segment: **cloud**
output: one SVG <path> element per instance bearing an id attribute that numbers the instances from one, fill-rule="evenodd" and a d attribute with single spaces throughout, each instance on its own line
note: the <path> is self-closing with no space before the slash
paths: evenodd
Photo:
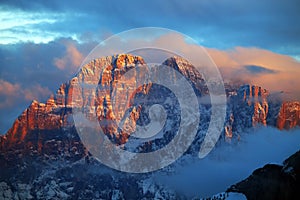
<path id="1" fill-rule="evenodd" d="M 166 56 L 175 55 L 171 53 L 182 55 L 194 55 L 192 56 L 197 59 L 191 63 L 202 66 L 207 70 L 207 66 L 212 66 L 209 57 L 214 61 L 220 71 L 225 82 L 237 82 L 254 84 L 264 87 L 273 93 L 275 92 L 284 91 L 286 100 L 300 100 L 300 88 L 295 86 L 300 85 L 300 80 L 298 76 L 300 73 L 300 62 L 289 56 L 254 47 L 237 47 L 230 49 L 223 50 L 212 48 L 205 48 L 205 50 L 188 39 L 178 34 L 167 31 L 162 31 L 154 37 L 151 33 L 153 32 L 145 30 L 137 30 L 138 34 L 132 38 L 126 38 L 122 35 L 118 35 L 109 41 L 110 44 L 98 46 L 97 50 L 90 55 L 95 58 L 100 55 L 113 55 L 125 47 L 128 49 L 132 49 L 132 53 L 143 56 L 146 62 L 152 62 L 161 63 L 167 58 Z M 143 49 L 133 50 L 139 47 L 153 47 L 159 46 L 163 48 L 159 50 Z M 173 51 L 165 53 L 163 49 Z M 139 37 L 143 37 L 144 41 Z"/>
<path id="2" fill-rule="evenodd" d="M 52 40 L 61 36 L 70 37 L 79 41 L 85 33 L 96 33 L 96 35 L 100 35 L 106 32 L 116 33 L 133 28 L 148 26 L 154 26 L 170 28 L 182 32 L 191 36 L 196 39 L 201 44 L 205 46 L 217 48 L 232 48 L 236 46 L 253 46 L 278 52 L 294 56 L 299 56 L 299 51 L 300 41 L 299 34 L 300 28 L 297 23 L 300 19 L 299 10 L 299 2 L 296 0 L 291 0 L 287 3 L 280 0 L 263 0 L 255 2 L 251 1 L 247 1 L 229 0 L 225 2 L 214 0 L 191 1 L 185 2 L 178 0 L 162 2 L 158 0 L 154 0 L 146 4 L 136 0 L 122 5 L 116 1 L 112 1 L 101 3 L 95 0 L 85 3 L 75 0 L 71 3 L 54 0 L 50 2 L 39 2 L 17 1 L 12 1 L 2 2 L 2 7 L 15 13 L 22 12 L 26 12 L 26 16 L 32 13 L 45 13 L 48 15 L 42 19 L 47 19 L 56 20 L 52 23 L 42 23 L 30 30 L 40 30 L 45 33 L 52 33 L 59 34 L 59 36 L 49 35 Z M 43 36 L 36 31 L 34 35 Z M 55 15 L 63 16 L 55 19 Z M 10 36 L 15 36 L 15 34 L 10 34 Z M 22 37 L 26 38 L 25 33 Z"/>
<path id="3" fill-rule="evenodd" d="M 203 159 L 189 157 L 180 161 L 178 165 L 174 165 L 175 169 L 173 174 L 157 173 L 154 178 L 158 184 L 163 184 L 187 195 L 202 197 L 208 197 L 214 194 L 226 191 L 228 187 L 246 178 L 256 169 L 270 163 L 280 164 L 292 154 L 299 150 L 300 129 L 295 129 L 291 131 L 280 131 L 277 129 L 269 127 L 262 127 L 243 134 L 241 137 L 241 141 L 237 144 L 227 144 L 215 147 L 213 152 Z"/>
<path id="4" fill-rule="evenodd" d="M 18 84 L 13 84 L 4 80 L 0 79 L 0 96 L 2 100 L 0 103 L 0 109 L 3 108 L 12 106 L 13 104 L 14 99 L 18 96 L 18 92 L 20 91 L 20 85 Z"/>
<path id="5" fill-rule="evenodd" d="M 52 92 L 46 87 L 42 87 L 42 86 L 38 84 L 26 89 L 25 89 L 22 91 L 21 92 L 26 100 L 33 101 L 31 100 L 38 99 L 36 100 L 42 99 L 42 100 L 49 97 Z"/>
<path id="6" fill-rule="evenodd" d="M 78 69 L 78 68 L 83 60 L 83 56 L 78 50 L 74 44 L 69 42 L 65 42 L 66 51 L 64 56 L 60 58 L 54 58 L 54 62 L 55 66 L 61 70 L 69 69 L 70 70 Z"/>
<path id="7" fill-rule="evenodd" d="M 91 43 L 78 44 L 77 42 L 69 38 L 62 38 L 46 44 L 24 43 L 4 45 L 0 45 L 0 100 L 0 133 L 4 133 L 12 126 L 13 122 L 27 107 L 33 99 L 43 102 L 46 101 L 51 93 L 55 93 L 59 86 L 73 77 L 80 64 L 80 59 L 90 51 L 95 44 Z M 54 63 L 55 58 L 66 59 L 66 67 L 60 70 Z"/>
<path id="8" fill-rule="evenodd" d="M 47 88 L 54 93 L 61 83 L 68 81 L 76 72 L 85 55 L 87 55 L 96 44 L 92 39 L 88 39 L 89 43 L 79 43 L 75 40 L 68 38 L 62 38 L 46 44 L 25 43 L 5 45 L 0 46 L 0 78 L 11 84 L 10 88 L 15 88 L 19 87 L 23 90 L 28 89 L 27 99 L 21 98 L 22 102 L 11 101 L 14 103 L 9 112 L 14 113 L 14 119 L 26 108 L 30 101 L 30 97 L 38 97 L 40 101 L 45 101 L 46 94 L 41 95 L 33 94 L 30 89 L 38 85 L 42 88 Z M 289 93 L 289 99 L 300 99 L 300 88 L 296 86 L 300 84 L 300 80 L 298 77 L 300 65 L 298 61 L 288 56 L 257 48 L 236 47 L 231 49 L 223 50 L 212 48 L 205 48 L 213 60 L 217 64 L 222 75 L 225 80 L 248 82 L 261 86 L 274 92 L 283 91 Z M 152 43 L 164 46 L 177 52 L 193 53 L 198 52 L 200 47 L 188 41 L 181 36 L 174 34 L 159 34 L 154 36 L 146 33 L 130 39 L 126 40 L 116 37 L 112 46 L 110 46 L 105 50 L 103 55 L 111 55 L 115 53 L 115 49 L 113 47 L 117 48 L 126 45 L 129 49 L 136 44 L 142 46 L 148 46 Z M 147 51 L 133 51 L 144 57 L 151 56 L 151 60 L 159 63 L 163 62 L 166 57 L 170 56 L 169 52 L 163 54 L 161 50 L 158 57 L 154 58 L 157 52 L 151 50 Z M 204 62 L 203 56 L 207 55 L 202 48 L 202 56 L 196 55 L 199 59 L 199 63 Z M 150 40 L 141 40 L 141 36 L 145 38 L 149 36 Z M 259 71 L 259 74 L 253 74 L 253 71 Z M 13 121 L 4 126 L 9 127 Z M 96 53 L 94 57 L 100 57 Z M 41 90 L 35 90 L 42 92 Z"/>
<path id="9" fill-rule="evenodd" d="M 157 38 L 154 42 L 154 44 L 159 44 L 164 46 L 168 49 L 170 49 L 176 52 L 184 52 L 185 54 L 194 55 L 197 59 L 193 63 L 197 65 L 205 65 L 210 66 L 207 56 L 209 56 L 215 63 L 220 71 L 224 81 L 229 82 L 236 81 L 258 85 L 267 89 L 272 92 L 284 91 L 286 100 L 300 100 L 300 88 L 296 86 L 300 85 L 299 73 L 300 75 L 300 62 L 289 56 L 254 47 L 236 47 L 231 49 L 221 50 L 213 48 L 205 48 L 206 52 L 201 49 L 201 47 L 191 42 L 186 41 L 186 39 L 176 34 L 166 34 Z"/>
<path id="10" fill-rule="evenodd" d="M 246 70 L 254 75 L 265 74 L 269 74 L 276 73 L 276 71 L 274 70 L 269 69 L 261 66 L 253 65 L 248 65 L 244 66 Z"/>
<path id="11" fill-rule="evenodd" d="M 236 47 L 228 50 L 222 50 L 206 48 L 208 53 L 219 68 L 225 80 L 243 80 L 243 82 L 250 82 L 250 83 L 262 86 L 272 92 L 283 91 L 289 93 L 288 99 L 300 99 L 300 88 L 296 85 L 300 85 L 300 81 L 298 77 L 300 73 L 300 62 L 289 56 L 276 53 L 263 49 L 255 48 Z"/>
<path id="12" fill-rule="evenodd" d="M 67 17 L 67 15 L 63 13 L 54 13 L 35 11 L 29 12 L 23 11 L 20 9 L 13 9 L 15 10 L 6 9 L 0 6 L 0 19 L 1 17 L 0 37 L 1 39 L 0 44 L 7 44 L 23 42 L 46 43 L 54 40 L 59 37 L 63 36 L 63 32 L 54 31 L 49 29 L 48 27 L 54 24 L 60 23 L 64 21 Z"/>
<path id="13" fill-rule="evenodd" d="M 43 87 L 39 84 L 33 85 L 22 85 L 19 83 L 12 83 L 6 80 L 0 79 L 0 111 L 1 109 L 0 116 L 0 134 L 5 132 L 12 126 L 13 122 L 17 117 L 19 115 L 24 111 L 31 101 L 35 99 L 41 101 L 45 100 L 50 96 L 51 92 L 48 87 Z"/>
<path id="14" fill-rule="evenodd" d="M 31 101 L 35 99 L 39 100 L 40 99 L 44 99 L 48 97 L 51 93 L 51 91 L 46 87 L 42 87 L 42 86 L 38 84 L 27 87 L 25 85 L 25 88 L 20 86 L 20 84 L 16 83 L 14 84 L 2 79 L 0 79 L 0 96 L 2 100 L 0 103 L 0 109 L 6 108 L 6 109 L 10 108 L 10 109 L 14 107 L 16 103 L 18 103 L 22 102 L 26 100 Z"/>

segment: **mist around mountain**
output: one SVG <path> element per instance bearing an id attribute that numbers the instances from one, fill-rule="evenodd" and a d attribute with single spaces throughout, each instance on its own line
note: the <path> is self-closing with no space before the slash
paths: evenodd
<path id="1" fill-rule="evenodd" d="M 255 170 L 249 177 L 242 181 L 231 186 L 226 192 L 237 192 L 244 193 L 248 199 L 294 199 L 298 199 L 300 194 L 299 190 L 300 182 L 299 176 L 300 168 L 300 151 L 297 151 L 283 162 L 283 164 L 268 164 L 261 168 Z"/>
<path id="2" fill-rule="evenodd" d="M 262 167 L 266 164 L 280 164 L 291 155 L 298 151 L 300 147 L 299 143 L 300 135 L 300 130 L 281 131 L 272 127 L 260 127 L 252 130 L 248 130 L 242 137 L 241 141 L 235 145 L 231 145 L 227 144 L 218 146 L 212 153 L 202 160 L 190 157 L 186 158 L 188 164 L 181 166 L 177 166 L 176 172 L 173 176 L 164 175 L 159 178 L 167 185 L 171 185 L 178 190 L 186 194 L 203 197 L 210 197 L 215 194 L 225 191 L 232 185 L 242 180 L 250 175 L 254 169 Z M 240 190 L 236 190 L 233 192 L 241 192 Z"/>
<path id="3" fill-rule="evenodd" d="M 52 154 L 46 154 L 39 156 L 34 155 L 23 157 L 17 162 L 13 161 L 14 166 L 3 166 L 4 162 L 1 162 L 1 190 L 0 194 L 3 198 L 40 199 L 73 199 L 75 198 L 82 199 L 86 198 L 91 199 L 105 198 L 103 199 L 132 199 L 151 198 L 174 199 L 209 198 L 216 194 L 220 193 L 226 196 L 230 186 L 242 180 L 251 174 L 253 170 L 262 167 L 266 164 L 274 164 L 279 165 L 287 158 L 299 149 L 300 131 L 296 129 L 289 131 L 283 131 L 270 127 L 259 127 L 244 134 L 239 144 L 235 145 L 226 144 L 218 147 L 210 154 L 205 158 L 200 160 L 197 156 L 186 155 L 181 158 L 175 163 L 166 168 L 156 172 L 145 174 L 128 174 L 110 169 L 89 156 L 80 159 L 76 161 L 61 159 Z M 230 192 L 247 193 L 251 188 L 241 190 L 230 190 Z M 264 180 L 267 185 L 269 180 Z M 264 191 L 261 193 L 268 193 L 268 191 Z M 263 184 L 263 182 L 258 182 L 258 184 Z"/>

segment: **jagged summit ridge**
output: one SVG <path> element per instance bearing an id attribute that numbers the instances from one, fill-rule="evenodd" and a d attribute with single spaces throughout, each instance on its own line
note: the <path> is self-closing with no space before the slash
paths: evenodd
<path id="1" fill-rule="evenodd" d="M 55 95 L 53 95 L 48 99 L 46 103 L 40 103 L 34 100 L 31 104 L 18 118 L 14 123 L 13 126 L 1 140 L 1 143 L 10 146 L 14 144 L 22 143 L 28 138 L 30 138 L 31 132 L 37 130 L 41 131 L 54 130 L 64 130 L 73 128 L 74 123 L 72 119 L 72 108 L 76 107 L 90 109 L 86 112 L 96 112 L 97 118 L 100 120 L 105 119 L 114 119 L 124 115 L 124 111 L 122 112 L 117 110 L 114 114 L 112 111 L 111 98 L 111 91 L 121 76 L 129 70 L 134 69 L 136 65 L 145 65 L 144 60 L 139 56 L 124 54 L 113 56 L 109 56 L 93 60 L 81 68 L 74 78 L 60 86 Z M 180 63 L 185 63 L 184 66 L 176 63 L 180 58 L 171 58 L 171 60 L 175 65 L 168 64 L 172 67 L 176 65 L 176 69 L 184 75 L 191 77 L 196 74 L 196 79 L 194 78 L 195 83 L 200 80 L 203 81 L 190 64 L 180 59 Z M 119 97 L 127 100 L 130 98 L 129 93 L 138 92 L 147 93 L 151 86 L 151 83 L 139 89 L 141 91 L 131 91 L 132 85 L 136 83 L 132 80 L 125 86 L 128 91 L 127 96 Z M 93 85 L 98 85 L 97 90 L 86 89 L 78 90 L 78 83 L 83 83 Z M 132 110 L 132 117 L 137 118 L 138 116 L 138 108 Z M 117 127 L 109 127 L 112 136 L 117 131 Z M 108 87 L 109 90 L 103 89 Z M 174 75 L 174 82 L 176 78 Z"/>
<path id="2" fill-rule="evenodd" d="M 53 94 L 45 103 L 40 103 L 34 99 L 29 107 L 16 119 L 11 129 L 9 129 L 5 136 L 1 137 L 1 146 L 10 146 L 16 144 L 22 143 L 30 137 L 31 133 L 36 130 L 40 131 L 55 130 L 61 130 L 70 129 L 74 124 L 72 117 L 72 105 L 77 102 L 71 97 L 89 97 L 90 95 L 86 94 L 78 95 L 83 91 L 78 91 L 74 90 L 75 86 L 79 80 L 86 83 L 93 84 L 98 84 L 100 75 L 104 66 L 106 66 L 104 73 L 100 79 L 102 84 L 115 81 L 118 77 L 117 71 L 113 81 L 112 72 L 124 69 L 129 66 L 134 67 L 135 64 L 145 64 L 142 58 L 138 56 L 134 56 L 123 54 L 116 56 L 109 56 L 102 58 L 93 60 L 82 68 L 70 81 L 61 85 L 54 96 Z M 93 102 L 85 101 L 80 101 L 86 104 L 93 104 Z M 81 107 L 84 105 L 76 105 Z M 99 101 L 98 105 L 102 103 Z"/>
<path id="3" fill-rule="evenodd" d="M 123 116 L 125 111 L 116 109 L 113 113 L 111 101 L 111 91 L 116 85 L 121 76 L 129 70 L 134 69 L 138 65 L 146 65 L 145 61 L 139 56 L 124 54 L 113 56 L 109 56 L 93 60 L 81 68 L 74 78 L 60 86 L 56 93 L 49 98 L 46 103 L 40 103 L 34 100 L 29 107 L 17 118 L 12 127 L 1 139 L 1 147 L 5 144 L 9 146 L 24 142 L 22 141 L 32 139 L 31 132 L 36 131 L 60 130 L 62 134 L 73 127 L 72 110 L 73 107 L 85 107 L 87 113 L 96 113 L 98 120 L 107 119 L 119 119 Z M 269 102 L 269 92 L 265 89 L 259 86 L 251 85 L 244 85 L 236 89 L 232 89 L 227 93 L 228 99 L 228 107 L 227 118 L 224 130 L 226 138 L 232 138 L 235 132 L 240 133 L 246 128 L 256 126 L 260 124 L 276 126 L 281 129 L 287 129 L 292 128 L 300 124 L 299 110 L 299 102 L 282 102 L 275 106 Z M 169 66 L 178 71 L 190 81 L 194 88 L 197 95 L 207 95 L 209 92 L 201 75 L 189 62 L 179 57 L 171 57 L 162 64 Z M 130 89 L 131 85 L 135 84 L 134 80 L 118 90 L 129 89 L 128 94 L 133 92 L 147 94 L 151 88 L 151 84 L 147 84 L 137 92 Z M 98 85 L 97 90 L 86 89 L 80 90 L 76 86 L 80 83 Z M 140 108 L 136 107 L 131 110 L 130 116 L 135 122 L 139 117 Z M 121 136 L 115 135 L 122 143 L 126 142 L 129 134 L 121 133 Z M 118 132 L 117 127 L 109 127 L 109 135 L 113 135 Z M 130 99 L 130 95 L 120 96 L 126 102 Z M 132 131 L 135 127 L 129 127 L 128 131 Z M 172 78 L 176 81 L 176 75 Z M 108 90 L 102 88 L 109 88 Z"/>

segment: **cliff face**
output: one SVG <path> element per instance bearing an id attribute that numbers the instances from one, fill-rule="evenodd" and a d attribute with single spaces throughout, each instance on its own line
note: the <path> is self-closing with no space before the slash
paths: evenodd
<path id="1" fill-rule="evenodd" d="M 88 118 L 96 117 L 98 121 L 108 120 L 121 121 L 125 115 L 130 116 L 124 122 L 120 130 L 115 124 L 111 124 L 103 126 L 105 134 L 116 143 L 123 144 L 128 140 L 130 133 L 134 132 L 137 123 L 146 122 L 149 120 L 147 115 L 148 109 L 146 104 L 138 104 L 134 96 L 146 97 L 154 102 L 163 104 L 168 95 L 168 91 L 151 83 L 147 83 L 136 89 L 137 79 L 142 80 L 146 80 L 145 73 L 141 73 L 135 66 L 146 64 L 142 58 L 137 56 L 121 54 L 116 56 L 109 56 L 104 58 L 96 59 L 86 65 L 79 71 L 75 77 L 68 82 L 60 86 L 55 95 L 50 97 L 46 103 L 40 103 L 34 100 L 31 104 L 16 120 L 11 128 L 5 136 L 1 137 L 1 149 L 9 148 L 15 145 L 24 146 L 24 142 L 29 141 L 28 148 L 32 148 L 41 150 L 45 142 L 43 138 L 61 138 L 67 135 L 72 135 L 72 139 L 71 146 L 74 142 L 81 143 L 74 128 L 74 124 L 72 116 L 72 108 L 82 109 Z M 228 98 L 228 104 L 227 117 L 224 132 L 225 138 L 229 139 L 237 136 L 246 129 L 252 127 L 260 125 L 267 125 L 276 126 L 280 129 L 289 129 L 300 125 L 300 102 L 271 103 L 269 99 L 269 92 L 261 87 L 253 85 L 245 85 L 238 88 L 229 85 L 225 85 Z M 172 57 L 162 64 L 169 66 L 182 74 L 192 85 L 197 96 L 204 96 L 209 93 L 204 80 L 201 75 L 192 65 L 182 58 L 176 57 Z M 130 70 L 134 76 L 120 83 L 122 76 Z M 169 112 L 169 117 L 177 118 L 174 114 L 175 111 L 173 107 Z M 174 73 L 171 78 L 175 84 L 179 77 Z M 119 106 L 112 106 L 117 101 Z M 46 135 L 49 131 L 55 133 Z M 112 96 L 117 97 L 117 99 L 112 99 Z M 165 105 L 166 108 L 171 106 Z M 123 109 L 130 107 L 130 109 Z"/>
<path id="2" fill-rule="evenodd" d="M 52 114 L 51 113 L 56 107 L 56 105 L 53 98 L 52 98 L 48 100 L 46 104 L 37 102 L 38 101 L 32 101 L 31 105 L 22 113 L 14 123 L 12 128 L 8 131 L 7 136 L 6 136 L 9 141 L 14 142 L 19 142 L 23 141 L 27 133 L 31 131 L 36 129 L 43 130 L 59 129 L 62 125 L 63 120 L 63 116 Z"/>
<path id="3" fill-rule="evenodd" d="M 269 92 L 261 87 L 253 85 L 244 85 L 239 88 L 233 93 L 229 93 L 228 102 L 228 118 L 227 122 L 225 126 L 225 138 L 232 138 L 235 133 L 240 133 L 247 128 L 253 127 L 259 125 L 259 124 L 263 125 L 267 125 L 267 118 L 269 106 L 267 97 L 268 99 Z"/>
<path id="4" fill-rule="evenodd" d="M 277 120 L 277 127 L 280 129 L 290 129 L 296 126 L 300 126 L 300 102 L 283 102 L 280 109 Z"/>
<path id="5" fill-rule="evenodd" d="M 227 121 L 225 125 L 225 138 L 229 139 L 235 136 L 235 133 L 239 138 L 239 133 L 243 132 L 247 128 L 259 126 L 274 126 L 280 129 L 291 129 L 295 127 L 300 125 L 299 119 L 300 109 L 300 102 L 295 101 L 293 102 L 283 102 L 278 99 L 271 99 L 269 91 L 259 86 L 251 85 L 245 85 L 240 87 L 235 91 L 227 92 L 228 98 L 228 102 Z"/>
<path id="6" fill-rule="evenodd" d="M 124 116 L 128 116 L 120 128 L 114 123 L 106 123 L 102 128 L 107 136 L 116 143 L 123 144 L 127 141 L 130 134 L 135 131 L 136 123 L 147 123 L 148 117 L 149 106 L 154 103 L 163 104 L 171 93 L 166 89 L 150 83 L 137 87 L 137 80 L 147 80 L 146 73 L 142 73 L 136 66 L 146 64 L 141 57 L 122 54 L 115 56 L 111 56 L 94 60 L 86 65 L 68 82 L 60 86 L 55 95 L 50 97 L 46 103 L 40 103 L 34 100 L 29 107 L 20 115 L 6 135 L 1 138 L 1 149 L 12 148 L 28 146 L 26 148 L 42 150 L 46 141 L 40 138 L 56 139 L 55 141 L 61 140 L 66 135 L 71 135 L 75 143 L 81 143 L 76 133 L 72 116 L 72 109 L 78 109 L 83 111 L 87 118 L 101 122 L 106 120 L 119 121 L 123 120 Z M 198 95 L 208 93 L 201 75 L 195 68 L 185 60 L 178 57 L 174 57 L 165 61 L 164 65 L 167 65 L 176 70 L 188 79 Z M 166 102 L 164 106 L 168 111 L 169 117 L 176 118 L 174 105 L 170 105 Z M 122 76 L 129 70 L 134 76 L 121 81 Z M 148 98 L 147 102 L 139 103 L 135 96 Z M 174 73 L 172 78 L 174 85 L 180 77 Z M 153 75 L 160 75 L 158 71 L 153 71 Z M 175 126 L 175 122 L 168 125 L 171 127 Z M 112 105 L 117 102 L 117 107 Z M 55 132 L 49 135 L 48 132 Z M 112 96 L 117 97 L 112 100 Z M 28 140 L 35 140 L 33 142 Z"/>
<path id="7" fill-rule="evenodd" d="M 66 83 L 61 85 L 57 91 L 55 96 L 51 96 L 46 103 L 40 103 L 34 100 L 31 104 L 16 120 L 11 128 L 5 136 L 1 137 L 1 145 L 0 149 L 19 148 L 26 148 L 38 150 L 44 149 L 45 143 L 53 139 L 56 142 L 63 140 L 71 141 L 69 146 L 80 143 L 79 139 L 74 128 L 74 122 L 72 116 L 72 108 L 89 108 L 84 113 L 91 113 L 96 112 L 98 120 L 107 119 L 115 119 L 117 115 L 114 115 L 111 104 L 111 92 L 118 79 L 127 71 L 133 68 L 138 64 L 144 64 L 143 58 L 127 55 L 120 55 L 116 57 L 107 57 L 95 60 L 83 67 L 73 79 Z M 127 103 L 131 93 L 122 93 L 121 99 Z M 82 83 L 96 86 L 97 90 L 90 89 L 89 87 L 78 87 Z M 140 88 L 136 93 L 140 92 L 147 93 L 147 85 L 143 88 Z M 123 116 L 125 111 L 117 111 L 119 116 Z M 133 81 L 126 84 L 130 91 L 130 84 L 136 84 Z M 117 129 L 111 130 L 114 134 Z M 101 70 L 104 66 L 103 74 Z M 70 137 L 68 140 L 64 137 Z M 121 90 L 125 88 L 117 88 Z"/>

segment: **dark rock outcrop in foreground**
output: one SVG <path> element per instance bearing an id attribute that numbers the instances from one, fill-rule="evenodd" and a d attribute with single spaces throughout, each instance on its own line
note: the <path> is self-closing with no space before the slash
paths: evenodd
<path id="1" fill-rule="evenodd" d="M 234 192 L 243 193 L 250 200 L 254 199 L 275 200 L 288 200 L 299 199 L 300 193 L 300 151 L 298 151 L 283 162 L 283 165 L 268 164 L 263 167 L 256 170 L 246 179 L 230 187 L 226 192 Z"/>

